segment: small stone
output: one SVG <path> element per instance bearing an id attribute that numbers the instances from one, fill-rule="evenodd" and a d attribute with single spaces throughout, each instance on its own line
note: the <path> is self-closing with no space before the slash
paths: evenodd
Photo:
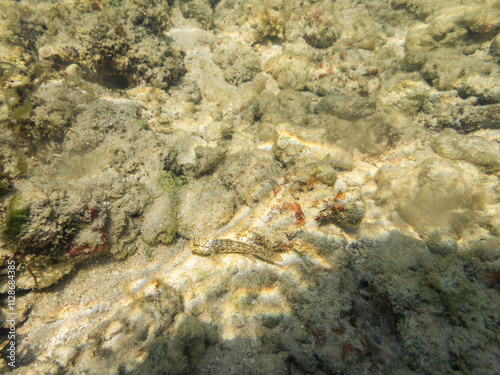
<path id="1" fill-rule="evenodd" d="M 493 40 L 490 46 L 490 54 L 494 56 L 500 56 L 500 34 L 497 34 L 497 35 Z"/>
<path id="2" fill-rule="evenodd" d="M 480 47 L 482 45 L 478 44 L 473 44 L 468 46 L 463 49 L 463 54 L 466 55 L 470 55 L 477 51 Z"/>

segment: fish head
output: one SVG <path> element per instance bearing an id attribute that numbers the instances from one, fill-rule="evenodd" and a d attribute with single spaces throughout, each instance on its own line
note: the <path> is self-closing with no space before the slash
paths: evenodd
<path id="1" fill-rule="evenodd" d="M 208 246 L 210 241 L 209 239 L 201 239 L 197 237 L 195 237 L 190 241 L 189 248 L 192 252 L 203 255 L 211 255 L 212 253 L 212 247 Z"/>

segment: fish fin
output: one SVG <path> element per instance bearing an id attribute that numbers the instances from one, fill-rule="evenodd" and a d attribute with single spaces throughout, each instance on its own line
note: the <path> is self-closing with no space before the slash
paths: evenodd
<path id="1" fill-rule="evenodd" d="M 257 258 L 263 260 L 263 261 L 272 263 L 277 262 L 281 262 L 282 260 L 282 258 L 280 254 L 276 253 L 268 253 L 256 252 L 251 254 L 252 255 Z"/>

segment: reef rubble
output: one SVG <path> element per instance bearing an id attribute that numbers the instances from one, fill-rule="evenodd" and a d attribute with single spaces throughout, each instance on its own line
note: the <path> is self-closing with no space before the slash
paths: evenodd
<path id="1" fill-rule="evenodd" d="M 500 182 L 500 67 L 500 14 L 498 1 L 449 0 L 445 2 L 406 0 L 389 1 L 238 1 L 69 0 L 62 2 L 0 0 L 0 294 L 4 302 L 9 288 L 7 262 L 16 262 L 16 368 L 12 370 L 2 356 L 7 344 L 8 310 L 3 306 L 0 315 L 0 372 L 19 374 L 439 374 L 494 374 L 500 372 Z"/>

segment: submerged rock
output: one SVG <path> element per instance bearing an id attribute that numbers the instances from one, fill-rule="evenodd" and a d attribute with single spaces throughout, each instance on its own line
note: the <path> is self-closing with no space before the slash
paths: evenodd
<path id="1" fill-rule="evenodd" d="M 324 112 L 333 115 L 342 119 L 355 119 L 365 117 L 370 115 L 374 112 L 376 103 L 372 98 L 364 98 L 356 96 L 351 96 L 344 94 L 339 94 L 337 95 L 329 95 L 324 98 L 315 106 L 314 111 L 316 113 Z"/>
<path id="2" fill-rule="evenodd" d="M 213 233 L 223 225 L 229 221 L 233 214 L 234 208 L 236 201 L 236 194 L 232 191 L 228 190 L 222 183 L 208 176 L 196 181 L 186 186 L 181 193 L 179 211 L 179 234 L 188 238 L 201 237 Z"/>
<path id="3" fill-rule="evenodd" d="M 359 225 L 361 222 L 365 214 L 365 210 L 362 203 L 356 195 L 351 193 L 345 194 L 340 191 L 334 199 L 332 199 L 322 211 L 316 220 L 321 223 L 325 223 L 332 222 L 342 226 L 350 227 Z"/>
<path id="4" fill-rule="evenodd" d="M 496 173 L 500 172 L 500 143 L 497 141 L 488 141 L 484 138 L 479 136 L 465 136 L 457 134 L 457 132 L 451 129 L 446 129 L 436 138 L 432 144 L 433 150 L 441 156 L 453 160 L 463 160 L 475 165 L 480 168 L 489 173 Z"/>
<path id="5" fill-rule="evenodd" d="M 388 2 L 213 0 L 162 1 L 144 0 L 70 0 L 57 7 L 53 1 L 19 2 L 0 0 L 0 226 L 0 260 L 16 264 L 17 333 L 19 366 L 13 373 L 216 374 L 342 374 L 379 373 L 450 374 L 474 371 L 485 374 L 498 373 L 498 328 L 500 204 L 498 132 L 499 124 L 498 10 L 494 2 L 402 0 Z M 8 290 L 9 274 L 0 269 L 0 293 Z M 8 326 L 6 310 L 0 314 L 0 323 Z M 1 371 L 9 367 L 0 360 Z"/>
<path id="6" fill-rule="evenodd" d="M 278 129 L 275 141 L 273 145 L 273 151 L 276 158 L 286 165 L 297 165 L 312 160 L 320 160 L 326 157 L 330 158 L 333 167 L 348 170 L 353 168 L 353 162 L 352 158 L 347 151 L 338 146 L 329 145 L 325 145 L 300 139 L 297 135 L 293 133 L 293 129 L 283 123 Z"/>
<path id="7" fill-rule="evenodd" d="M 175 133 L 170 142 L 168 153 L 164 161 L 164 168 L 177 174 L 190 177 L 194 177 L 211 171 L 215 169 L 219 163 L 224 157 L 226 151 L 224 147 L 214 147 L 217 145 L 208 145 L 206 141 L 192 136 L 182 131 Z"/>

